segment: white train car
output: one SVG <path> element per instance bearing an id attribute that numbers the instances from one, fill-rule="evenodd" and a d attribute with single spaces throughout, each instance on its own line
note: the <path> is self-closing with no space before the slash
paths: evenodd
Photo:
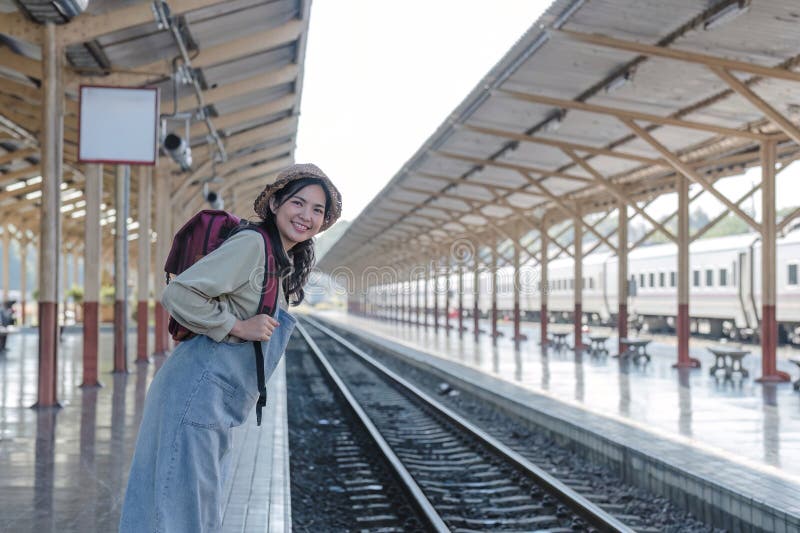
<path id="1" fill-rule="evenodd" d="M 690 245 L 690 319 L 692 331 L 713 335 L 746 338 L 756 334 L 761 316 L 761 241 L 755 233 L 699 240 Z M 677 311 L 677 246 L 670 243 L 638 248 L 630 253 L 628 265 L 630 294 L 629 315 L 635 323 L 652 331 L 674 331 Z M 779 325 L 779 341 L 800 343 L 800 229 L 796 229 L 776 241 L 777 258 L 776 273 L 777 307 L 776 314 Z M 583 312 L 585 321 L 600 324 L 615 324 L 618 304 L 617 277 L 618 268 L 616 255 L 607 252 L 591 254 L 583 260 Z M 550 260 L 548 271 L 548 308 L 551 320 L 571 322 L 574 309 L 574 269 L 572 259 Z M 539 320 L 541 275 L 538 265 L 522 264 L 519 287 L 521 316 L 528 320 Z M 449 303 L 446 276 L 438 276 L 438 284 L 428 283 L 428 313 L 432 313 L 436 297 L 441 316 L 447 311 L 456 318 L 459 304 L 459 274 L 455 271 L 449 275 Z M 497 304 L 500 317 L 508 319 L 513 317 L 514 276 L 512 266 L 502 266 L 497 272 Z M 492 273 L 483 270 L 479 275 L 479 313 L 485 318 L 490 316 L 492 299 Z M 474 276 L 471 270 L 464 270 L 461 300 L 465 317 L 472 317 Z M 420 283 L 420 307 L 424 305 L 423 288 Z M 382 300 L 393 304 L 393 295 Z"/>

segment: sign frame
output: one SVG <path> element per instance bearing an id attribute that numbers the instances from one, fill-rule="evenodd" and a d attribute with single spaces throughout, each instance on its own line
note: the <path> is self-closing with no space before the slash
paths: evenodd
<path id="1" fill-rule="evenodd" d="M 81 84 L 79 88 L 78 117 L 78 162 L 82 164 L 102 164 L 154 166 L 158 163 L 159 141 L 158 134 L 159 130 L 160 108 L 160 90 L 156 87 L 136 87 L 90 84 Z M 154 102 L 153 111 L 153 144 L 151 153 L 147 158 L 104 157 L 100 154 L 90 152 L 85 158 L 83 152 L 85 135 L 83 131 L 84 105 L 84 89 L 103 89 L 124 91 L 129 92 L 152 93 Z"/>

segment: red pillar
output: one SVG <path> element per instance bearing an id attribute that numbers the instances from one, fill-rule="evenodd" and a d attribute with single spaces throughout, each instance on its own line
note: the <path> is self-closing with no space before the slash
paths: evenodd
<path id="1" fill-rule="evenodd" d="M 762 248 L 761 252 L 762 268 L 762 285 L 761 289 L 762 305 L 762 320 L 760 326 L 762 357 L 762 376 L 758 378 L 758 382 L 782 382 L 791 380 L 789 374 L 776 369 L 777 333 L 776 310 L 776 269 L 777 257 L 776 250 L 775 171 L 776 145 L 774 141 L 764 141 L 761 146 L 762 180 Z"/>
<path id="2" fill-rule="evenodd" d="M 583 253 L 582 245 L 583 237 L 583 228 L 582 219 L 579 207 L 573 220 L 573 228 L 574 240 L 573 244 L 574 254 L 574 310 L 573 314 L 574 318 L 574 349 L 576 353 L 580 352 L 583 348 L 582 337 L 582 303 L 583 281 L 582 269 Z"/>
<path id="3" fill-rule="evenodd" d="M 149 318 L 148 301 L 139 301 L 137 305 L 137 357 L 136 362 L 148 362 L 148 332 L 149 326 L 148 322 Z"/>
<path id="4" fill-rule="evenodd" d="M 515 237 L 513 262 L 514 260 L 514 273 L 513 288 L 514 298 L 513 309 L 514 331 L 514 342 L 526 341 L 528 337 L 521 333 L 520 314 L 520 291 L 522 290 L 520 278 L 520 246 L 519 231 Z"/>
<path id="5" fill-rule="evenodd" d="M 689 341 L 690 337 L 689 318 L 689 274 L 690 270 L 689 255 L 689 244 L 690 240 L 689 225 L 689 194 L 688 179 L 682 175 L 678 175 L 678 199 L 679 203 L 678 214 L 678 309 L 677 323 L 678 343 L 678 360 L 672 367 L 687 368 L 700 368 L 700 361 L 695 358 L 691 358 L 689 354 Z"/>
<path id="6" fill-rule="evenodd" d="M 450 287 L 451 285 L 450 272 L 451 274 L 449 264 L 446 270 L 446 283 L 445 306 L 445 330 L 449 331 L 451 329 L 450 320 Z"/>
<path id="7" fill-rule="evenodd" d="M 62 181 L 63 159 L 63 89 L 60 84 L 63 56 L 63 48 L 58 45 L 56 26 L 52 23 L 47 23 L 43 26 L 42 43 L 42 130 L 40 138 L 41 147 L 42 192 L 41 196 L 38 281 L 39 289 L 38 317 L 39 321 L 38 384 L 38 395 L 35 407 L 58 407 L 57 397 L 58 331 L 58 300 L 59 252 L 61 248 L 61 224 L 60 215 L 61 203 L 60 188 Z"/>
<path id="8" fill-rule="evenodd" d="M 498 313 L 497 302 L 497 265 L 498 253 L 499 239 L 495 241 L 492 250 L 491 293 L 491 335 L 494 340 L 501 335 L 497 328 Z"/>
<path id="9" fill-rule="evenodd" d="M 38 397 L 35 407 L 58 407 L 57 394 L 57 358 L 58 326 L 58 305 L 54 302 L 44 302 L 40 301 L 38 307 L 39 333 L 39 361 L 38 384 Z"/>
<path id="10" fill-rule="evenodd" d="M 115 281 L 114 336 L 114 363 L 113 372 L 127 373 L 127 332 L 128 328 L 127 305 L 128 240 L 127 218 L 129 211 L 129 167 L 118 164 L 116 173 L 115 202 L 116 212 L 115 231 L 115 262 L 114 271 Z"/>
<path id="11" fill-rule="evenodd" d="M 164 355 L 166 352 L 165 333 L 166 327 L 166 323 L 164 319 L 164 314 L 165 312 L 161 303 L 158 300 L 155 305 L 155 344 L 154 355 Z"/>
<path id="12" fill-rule="evenodd" d="M 620 340 L 628 337 L 628 300 L 629 296 L 628 251 L 628 220 L 627 205 L 620 205 L 618 209 L 618 243 L 617 247 L 618 267 L 618 278 L 617 282 L 618 288 L 618 309 L 617 326 L 619 342 L 618 343 L 618 353 L 623 353 L 625 349 Z"/>
<path id="13" fill-rule="evenodd" d="M 463 333 L 465 330 L 463 323 L 464 308 L 463 307 L 463 291 L 464 293 L 463 278 L 464 274 L 463 267 L 459 267 L 458 293 L 458 328 L 459 334 Z"/>
<path id="14" fill-rule="evenodd" d="M 439 312 L 438 303 L 439 299 L 438 282 L 438 271 L 434 269 L 433 288 L 433 319 L 434 331 L 438 333 L 439 323 Z"/>
<path id="15" fill-rule="evenodd" d="M 100 386 L 98 379 L 98 356 L 99 334 L 99 303 L 95 301 L 87 301 L 83 303 L 83 378 L 81 387 L 91 387 Z"/>
<path id="16" fill-rule="evenodd" d="M 480 277 L 478 268 L 476 263 L 476 269 L 474 274 L 473 293 L 473 318 L 474 336 L 477 342 L 480 334 L 479 320 L 480 316 L 479 303 L 479 285 Z"/>
<path id="17" fill-rule="evenodd" d="M 548 299 L 549 289 L 548 266 L 549 257 L 548 252 L 549 244 L 548 239 L 549 237 L 546 222 L 543 218 L 540 228 L 540 244 L 541 248 L 540 253 L 540 342 L 542 347 L 548 346 Z"/>

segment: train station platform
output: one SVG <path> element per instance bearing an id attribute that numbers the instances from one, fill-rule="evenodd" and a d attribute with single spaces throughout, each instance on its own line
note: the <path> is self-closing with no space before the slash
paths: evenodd
<path id="1" fill-rule="evenodd" d="M 616 338 L 608 332 L 611 355 L 593 356 L 585 353 L 578 359 L 570 349 L 541 351 L 537 324 L 523 323 L 522 332 L 529 338 L 515 347 L 511 324 L 499 323 L 499 330 L 505 334 L 494 343 L 483 333 L 476 342 L 472 331 L 458 332 L 393 322 L 331 311 L 314 315 L 330 321 L 453 378 L 460 385 L 488 391 L 488 396 L 520 413 L 530 410 L 539 412 L 529 418 L 551 429 L 562 422 L 570 427 L 558 429 L 568 438 L 580 439 L 597 453 L 623 462 L 633 456 L 649 487 L 659 489 L 692 502 L 692 498 L 715 500 L 716 507 L 735 515 L 744 513 L 767 531 L 800 531 L 800 395 L 788 384 L 756 384 L 761 364 L 757 346 L 744 346 L 753 351 L 743 362 L 751 377 L 727 379 L 720 372 L 716 378 L 708 374 L 715 357 L 706 349 L 710 342 L 692 339 L 692 356 L 701 360 L 702 369 L 673 369 L 677 349 L 664 338 L 655 338 L 647 348 L 653 359 L 644 365 L 614 358 Z M 788 360 L 780 359 L 779 368 L 790 372 Z M 704 519 L 701 505 L 694 512 Z M 559 331 L 559 325 L 550 324 L 551 331 Z M 679 485 L 676 492 L 665 485 Z"/>
<path id="2" fill-rule="evenodd" d="M 110 328 L 103 327 L 100 336 L 100 388 L 80 388 L 82 372 L 82 349 L 80 328 L 66 329 L 61 345 L 58 380 L 60 409 L 30 409 L 36 400 L 37 335 L 35 330 L 24 330 L 9 337 L 8 351 L 0 353 L 0 532 L 108 532 L 117 530 L 123 497 L 147 388 L 166 358 L 155 356 L 150 364 L 129 363 L 129 374 L 111 374 L 113 337 Z M 291 512 L 285 370 L 281 362 L 268 385 L 268 401 L 262 426 L 256 426 L 254 414 L 234 432 L 234 474 L 225 488 L 226 506 L 222 530 L 226 532 L 258 531 L 287 532 L 291 530 Z M 129 346 L 135 346 L 135 334 L 130 334 Z"/>

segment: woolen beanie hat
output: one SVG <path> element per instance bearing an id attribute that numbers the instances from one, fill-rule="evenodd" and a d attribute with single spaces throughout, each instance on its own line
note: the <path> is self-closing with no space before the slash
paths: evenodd
<path id="1" fill-rule="evenodd" d="M 317 178 L 327 190 L 330 201 L 324 221 L 319 231 L 324 231 L 334 224 L 341 215 L 342 202 L 340 193 L 327 176 L 320 168 L 312 164 L 293 164 L 280 172 L 273 183 L 268 184 L 255 200 L 254 207 L 255 213 L 263 219 L 267 218 L 270 209 L 269 200 L 275 193 L 285 187 L 290 182 L 305 178 Z"/>

